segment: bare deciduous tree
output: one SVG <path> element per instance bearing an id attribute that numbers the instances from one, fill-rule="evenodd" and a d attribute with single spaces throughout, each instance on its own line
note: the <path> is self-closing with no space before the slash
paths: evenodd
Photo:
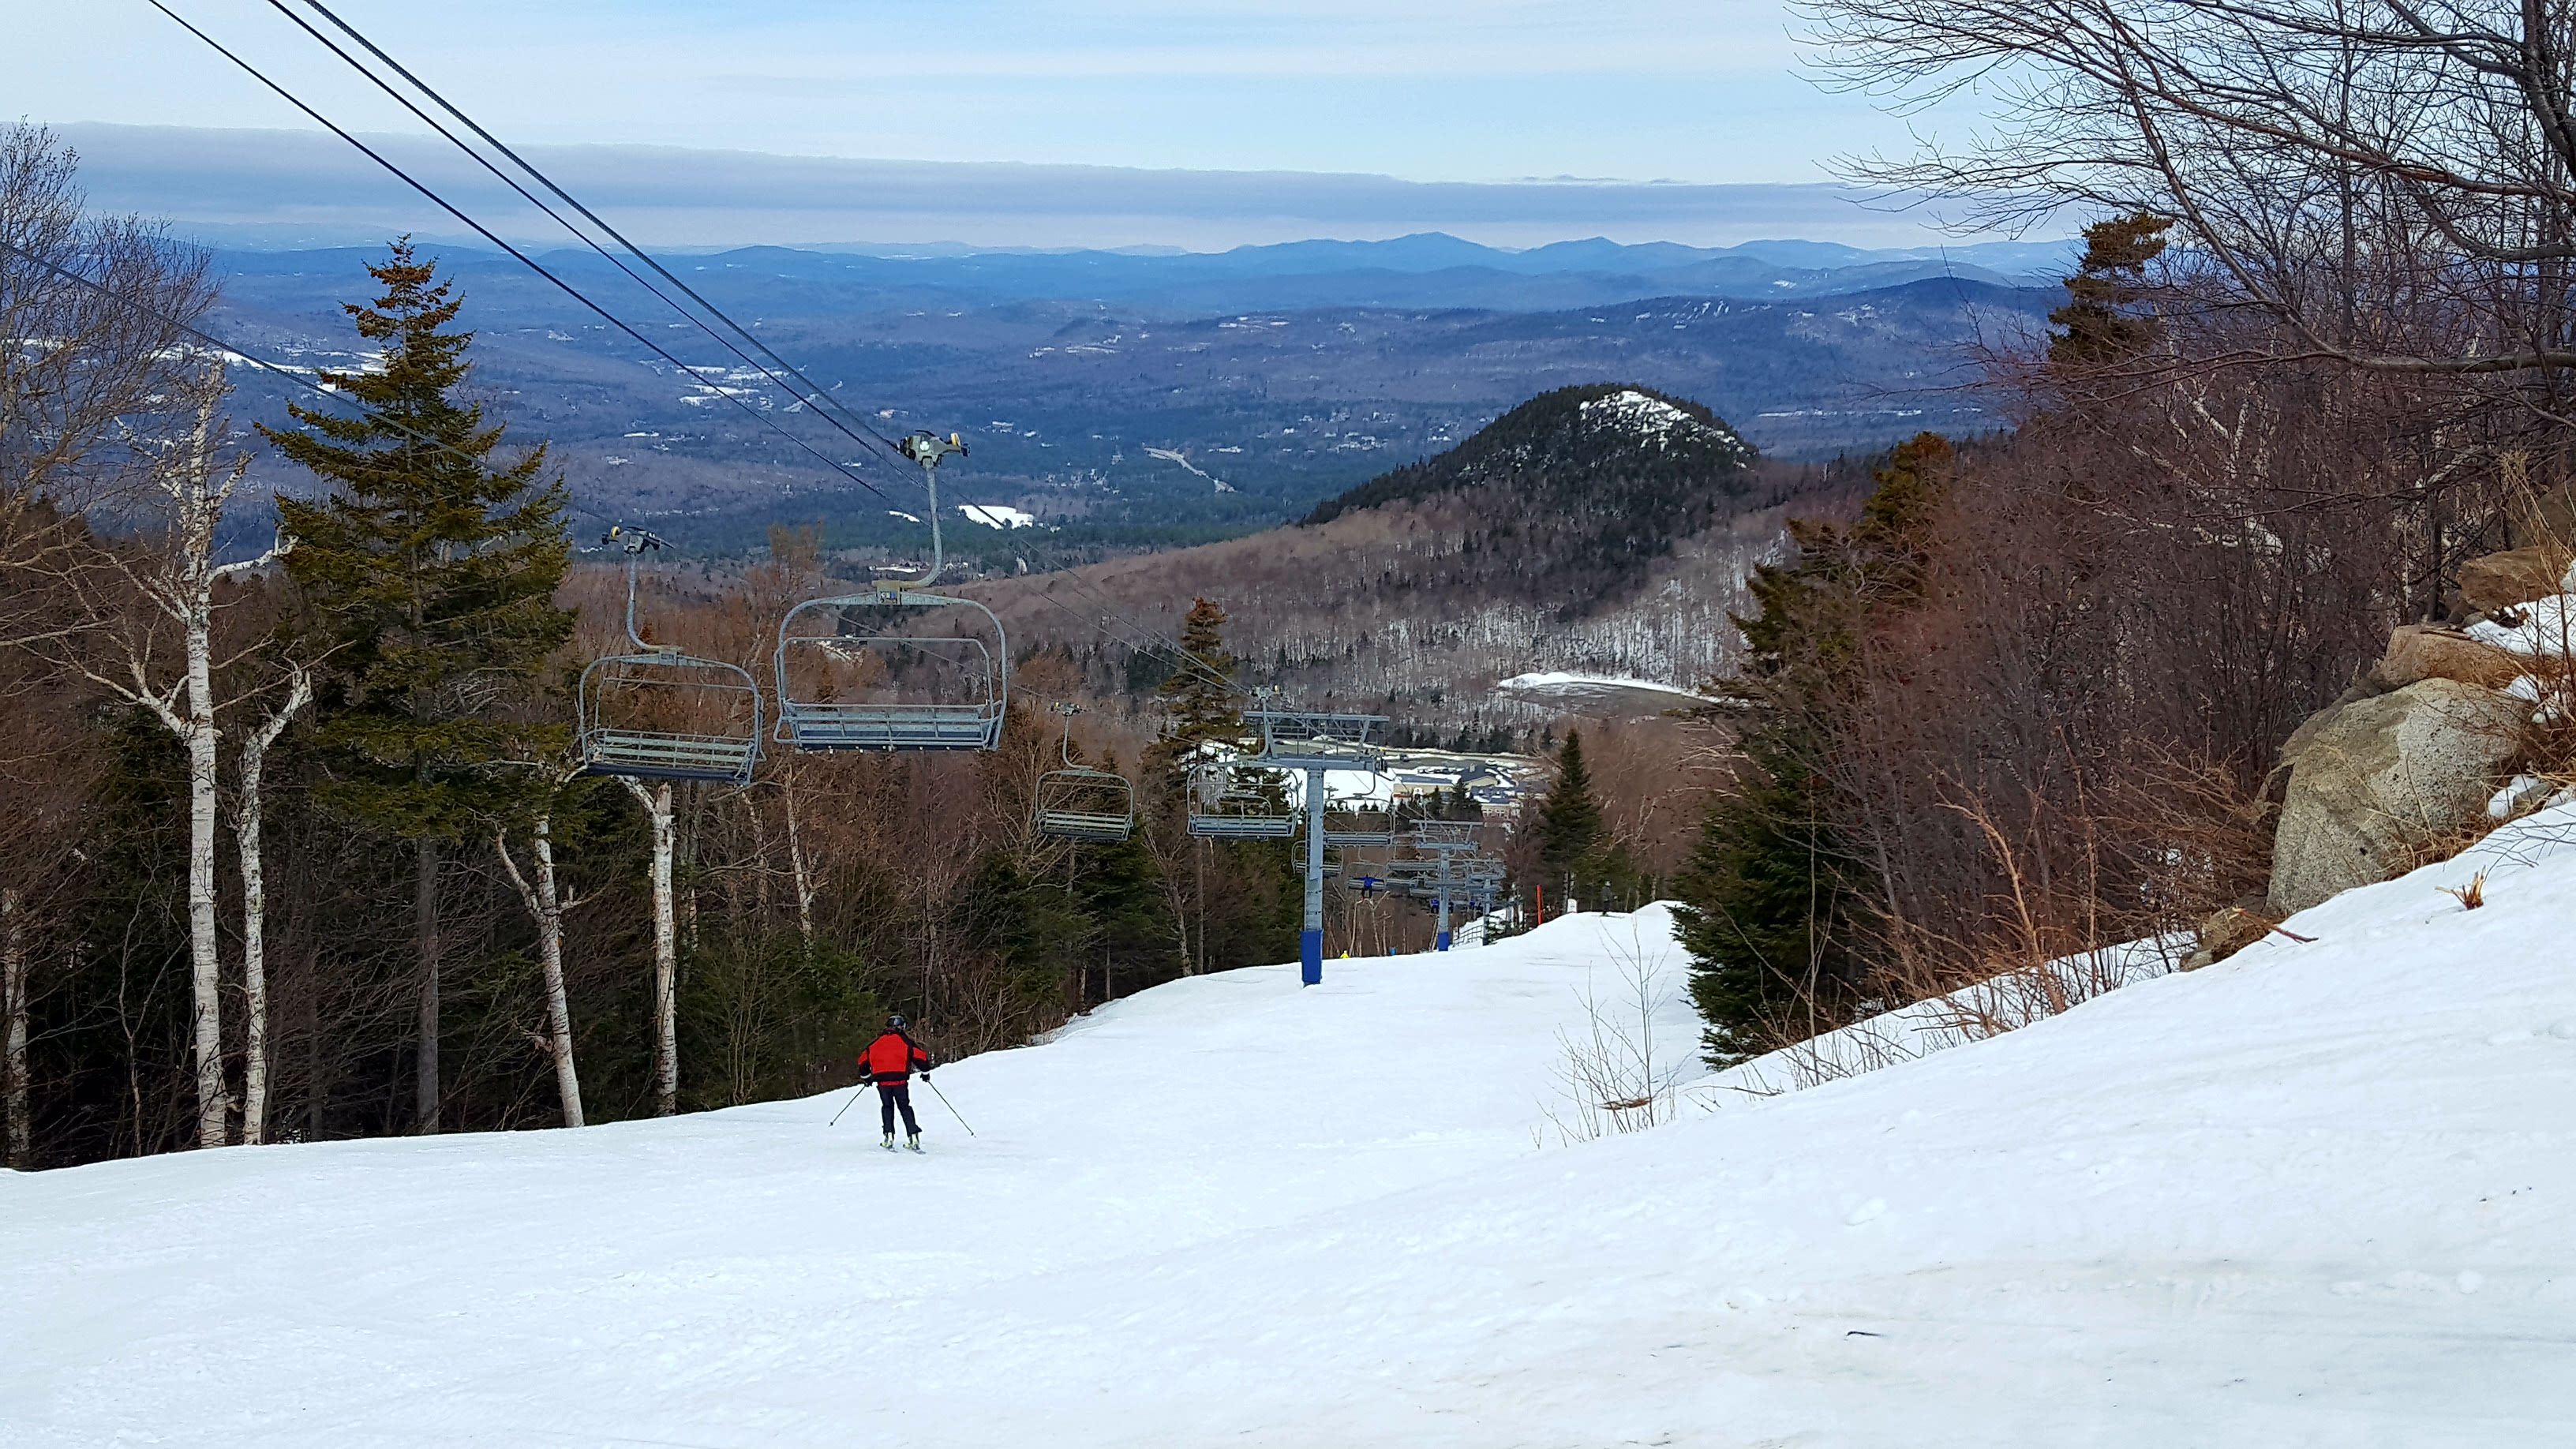
<path id="1" fill-rule="evenodd" d="M 309 666 L 290 664 L 286 693 L 269 715 L 247 734 L 240 751 L 234 825 L 237 856 L 242 882 L 243 973 L 245 1024 L 245 1058 L 241 1141 L 252 1146 L 265 1141 L 271 1067 L 268 973 L 266 963 L 266 884 L 262 837 L 265 764 L 270 750 L 292 720 L 313 698 L 313 681 Z"/>
<path id="2" fill-rule="evenodd" d="M 651 894 L 653 903 L 655 1058 L 655 1110 L 659 1116 L 677 1112 L 678 1081 L 677 1024 L 677 952 L 674 871 L 676 833 L 673 784 L 664 780 L 647 785 L 630 777 L 620 781 L 646 810 L 651 832 Z"/>
<path id="3" fill-rule="evenodd" d="M 2454 377 L 2545 372 L 2576 366 L 2566 301 L 2576 249 L 2576 5 L 2565 0 L 1806 0 L 1823 66 L 1844 83 L 1914 109 L 1972 97 L 1989 118 L 1967 144 L 1851 163 L 1855 174 L 1911 194 L 1964 200 L 1970 222 L 2020 226 L 2064 212 L 2151 212 L 2179 223 L 2174 269 L 2220 309 L 2255 310 L 2273 325 L 2235 338 L 2247 356 L 2317 358 L 2376 372 Z"/>
<path id="4" fill-rule="evenodd" d="M 552 814 L 550 810 L 539 813 L 530 824 L 532 869 L 524 876 L 512 856 L 506 830 L 495 832 L 493 847 L 507 876 L 537 926 L 540 964 L 546 998 L 548 1033 L 545 1048 L 552 1062 L 565 1126 L 577 1128 L 586 1125 L 576 1065 L 563 960 L 564 918 L 582 899 L 561 895 L 552 843 Z"/>
<path id="5" fill-rule="evenodd" d="M 81 673 L 116 697 L 145 710 L 175 736 L 186 753 L 189 815 L 187 901 L 194 1015 L 199 1146 L 227 1145 L 231 1099 L 225 1082 L 216 897 L 219 726 L 214 631 L 218 591 L 227 581 L 266 569 L 292 547 L 282 536 L 271 549 L 252 559 L 219 564 L 214 561 L 220 525 L 248 462 L 247 456 L 222 457 L 219 409 L 226 390 L 220 363 L 213 363 L 196 386 L 196 425 L 185 442 L 166 449 L 151 473 L 164 501 L 163 531 L 154 545 L 141 549 L 105 549 L 77 577 L 100 622 L 106 658 L 93 663 L 86 647 L 68 656 Z M 179 669 L 161 678 L 165 628 L 178 633 Z"/>

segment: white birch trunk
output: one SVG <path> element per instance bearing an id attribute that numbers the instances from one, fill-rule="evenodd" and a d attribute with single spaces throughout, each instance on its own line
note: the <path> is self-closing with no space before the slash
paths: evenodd
<path id="1" fill-rule="evenodd" d="M 5 1062 L 7 1090 L 5 1118 L 8 1132 L 6 1164 L 21 1171 L 33 1169 L 32 1112 L 28 1060 L 30 969 L 26 948 L 21 897 L 15 888 L 0 889 L 0 1018 L 5 1018 Z"/>
<path id="2" fill-rule="evenodd" d="M 816 893 L 808 860 L 802 849 L 796 802 L 795 775 L 792 766 L 780 776 L 793 886 L 796 901 L 798 924 L 804 948 L 810 958 L 814 944 L 813 905 Z"/>
<path id="3" fill-rule="evenodd" d="M 656 1114 L 675 1114 L 678 1079 L 676 1036 L 676 920 L 674 881 L 675 841 L 673 787 L 667 780 L 650 786 L 629 778 L 623 783 L 647 810 L 652 832 L 651 889 L 654 909 L 656 1073 Z"/>
<path id="4" fill-rule="evenodd" d="M 216 903 L 217 759 L 219 740 L 213 699 L 211 622 L 214 573 L 211 565 L 214 525 L 220 513 L 212 452 L 216 389 L 210 388 L 201 406 L 190 458 L 167 478 L 176 514 L 167 607 L 183 628 L 185 672 L 177 708 L 165 721 L 186 749 L 189 799 L 187 892 L 199 1147 L 228 1145 L 230 1100 L 224 1072 Z"/>
<path id="5" fill-rule="evenodd" d="M 562 1113 L 566 1127 L 579 1128 L 586 1125 L 578 1080 L 562 961 L 563 919 L 571 905 L 560 897 L 550 833 L 551 815 L 539 815 L 532 825 L 533 882 L 522 876 L 510 854 L 505 834 L 496 834 L 494 846 L 509 877 L 538 927 L 541 971 L 547 1000 L 549 1052 L 553 1059 Z"/>
<path id="6" fill-rule="evenodd" d="M 251 1146 L 264 1143 L 269 1079 L 268 1011 L 264 943 L 265 914 L 262 793 L 266 754 L 294 716 L 313 698 L 310 672 L 299 666 L 292 670 L 287 698 L 242 745 L 235 817 L 235 840 L 242 883 L 243 966 L 246 1025 L 241 1141 Z"/>
<path id="7" fill-rule="evenodd" d="M 223 579 L 265 567 L 291 549 L 284 538 L 260 558 L 220 566 L 212 561 L 218 526 L 248 460 L 218 466 L 216 415 L 226 389 L 220 362 L 207 372 L 195 427 L 185 453 L 157 472 L 170 506 L 168 547 L 149 572 L 134 580 L 139 593 L 182 633 L 183 667 L 179 677 L 165 686 L 153 682 L 153 629 L 123 635 L 123 679 L 77 665 L 90 679 L 150 712 L 180 741 L 188 760 L 189 843 L 187 893 L 199 1147 L 227 1145 L 231 1105 L 224 1065 L 215 889 L 218 731 L 212 675 L 212 622 L 215 589 Z"/>
<path id="8" fill-rule="evenodd" d="M 180 735 L 188 754 L 189 810 L 187 894 L 198 1108 L 198 1146 L 227 1146 L 229 1101 L 224 1072 L 215 889 L 217 801 L 216 753 L 219 740 L 210 704 L 210 639 L 206 617 L 201 612 L 190 617 L 187 640 L 189 709 Z"/>

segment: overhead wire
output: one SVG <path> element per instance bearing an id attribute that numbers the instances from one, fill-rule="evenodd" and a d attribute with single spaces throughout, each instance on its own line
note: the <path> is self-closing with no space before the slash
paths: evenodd
<path id="1" fill-rule="evenodd" d="M 1202 657 L 1161 639 L 1149 627 L 1123 613 L 1106 596 L 1081 581 L 1076 573 L 1068 569 L 1053 577 L 1086 594 L 1103 610 L 1102 618 L 1092 621 L 1094 628 L 1139 652 L 1160 656 L 1185 670 L 1195 670 L 1204 678 L 1233 693 L 1250 694 L 1254 692 Z M 1039 596 L 1072 617 L 1082 617 L 1052 597 L 1050 588 L 1038 590 Z M 1113 621 L 1134 637 L 1122 638 L 1110 627 Z"/>
<path id="2" fill-rule="evenodd" d="M 62 279 L 91 290 L 179 332 L 187 334 L 228 357 L 276 375 L 330 402 L 345 401 L 343 395 L 294 371 L 252 355 L 227 342 L 156 307 L 0 239 L 0 250 L 8 251 Z M 404 436 L 481 468 L 484 461 L 479 457 L 381 416 L 371 420 Z"/>
<path id="3" fill-rule="evenodd" d="M 853 441 L 900 457 L 892 440 L 853 413 L 856 431 L 839 417 L 840 405 L 825 390 L 625 236 L 318 0 L 305 0 L 308 5 L 374 57 L 718 321 L 779 369 L 775 371 L 666 293 L 519 182 L 279 0 L 268 0 L 271 6 L 517 194 L 782 391 L 797 393 L 786 381 L 791 376 L 805 391 L 797 394 L 823 421 Z"/>
<path id="4" fill-rule="evenodd" d="M 682 372 L 695 377 L 694 369 L 449 201 L 178 14 L 160 0 L 146 0 L 151 5 L 263 85 L 535 273 Z M 884 502 L 892 499 L 849 466 L 829 457 L 726 389 L 719 387 L 715 392 L 750 417 Z"/>
<path id="5" fill-rule="evenodd" d="M 806 389 L 800 397 L 829 425 L 854 441 L 895 449 L 883 434 L 852 413 L 864 438 L 841 420 L 842 406 L 809 377 L 474 120 L 318 0 L 304 0 L 308 6 L 727 328 Z M 147 2 L 258 82 L 533 272 L 680 371 L 695 377 L 693 368 L 336 123 L 159 0 Z M 270 5 L 486 170 L 657 298 L 784 391 L 790 391 L 779 376 L 662 292 L 357 59 L 277 0 Z M 1096 630 L 1137 651 L 1158 656 L 1235 694 L 1253 692 L 1205 659 L 1164 640 L 1069 572 L 1058 576 L 1101 606 L 1103 617 L 1088 621 Z M 882 501 L 893 501 L 866 479 L 814 448 L 732 393 L 716 389 L 729 403 Z M 328 397 L 330 392 L 227 346 L 231 352 Z M 1042 589 L 1037 596 L 1070 617 L 1083 617 Z"/>

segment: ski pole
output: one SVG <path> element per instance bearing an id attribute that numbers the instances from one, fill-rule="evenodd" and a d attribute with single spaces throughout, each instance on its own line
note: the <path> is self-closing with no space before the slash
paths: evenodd
<path id="1" fill-rule="evenodd" d="M 863 1081 L 854 1093 L 852 1098 L 838 1111 L 827 1126 L 836 1126 L 838 1121 L 856 1101 L 863 1096 L 869 1084 Z"/>
<path id="2" fill-rule="evenodd" d="M 926 1075 L 923 1080 L 924 1086 L 929 1086 L 942 1103 L 969 1133 L 970 1137 L 976 1136 L 974 1130 L 948 1101 L 944 1095 Z"/>

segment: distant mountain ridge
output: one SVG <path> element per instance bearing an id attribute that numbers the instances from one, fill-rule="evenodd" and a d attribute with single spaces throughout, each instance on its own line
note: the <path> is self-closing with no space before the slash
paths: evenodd
<path id="1" fill-rule="evenodd" d="M 1441 232 L 1376 241 L 1313 240 L 1212 252 L 757 246 L 674 256 L 684 274 L 762 282 L 781 292 L 813 291 L 885 306 L 985 306 L 1044 301 L 1097 303 L 1162 318 L 1337 307 L 1472 309 L 1524 313 L 1619 304 L 1640 298 L 1682 296 L 1775 301 L 1839 296 L 1930 280 L 2002 287 L 2051 285 L 2073 268 L 2069 243 L 1984 243 L 1955 248 L 1865 249 L 1799 240 L 1756 241 L 1729 248 L 1699 248 L 1670 243 L 1621 244 L 1597 237 L 1520 250 L 1489 247 Z M 226 251 L 222 269 L 249 278 L 303 266 L 338 249 L 307 252 Z M 614 284 L 604 265 L 585 251 L 562 249 L 539 254 L 559 274 Z M 500 252 L 452 243 L 436 249 L 456 262 L 501 263 Z"/>

